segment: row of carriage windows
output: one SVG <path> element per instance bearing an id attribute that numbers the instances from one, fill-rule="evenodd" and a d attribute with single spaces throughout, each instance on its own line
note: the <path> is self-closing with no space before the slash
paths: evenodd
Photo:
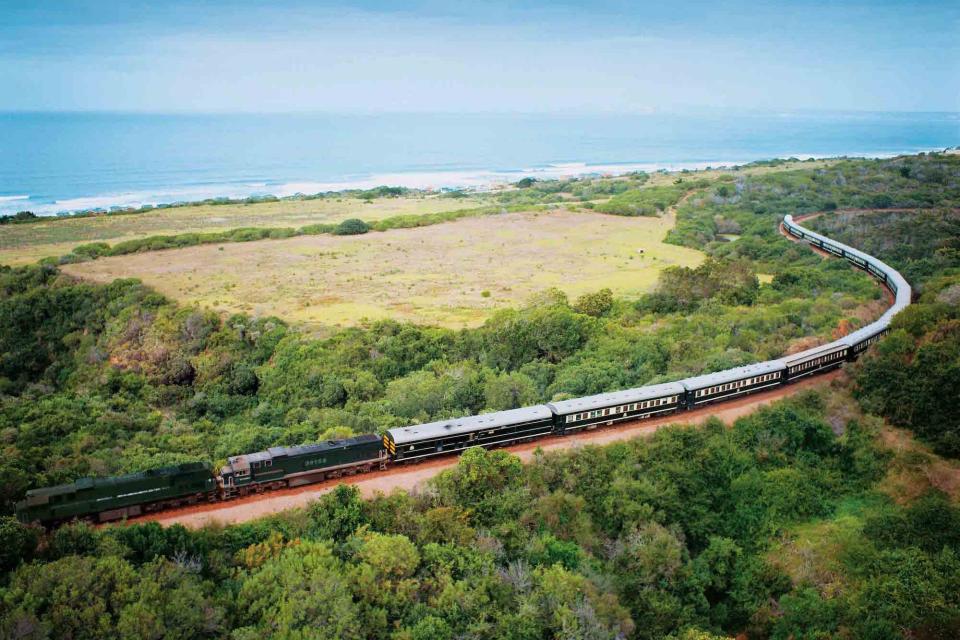
<path id="1" fill-rule="evenodd" d="M 718 393 L 742 388 L 780 378 L 780 372 L 774 372 L 776 373 L 766 374 L 733 382 L 702 389 L 695 392 L 697 398 L 711 395 Z"/>
<path id="2" fill-rule="evenodd" d="M 886 332 L 880 332 L 861 343 L 855 346 L 855 350 L 859 352 L 866 348 L 870 345 L 878 341 L 882 336 Z"/>
<path id="3" fill-rule="evenodd" d="M 810 360 L 791 367 L 790 368 L 791 373 L 812 368 L 841 359 L 846 355 L 844 351 L 838 351 L 833 353 Z"/>
<path id="4" fill-rule="evenodd" d="M 608 408 L 579 413 L 566 416 L 566 422 L 569 423 L 587 419 L 600 418 L 607 416 L 612 416 L 640 410 L 653 409 L 670 404 L 674 404 L 679 400 L 679 396 L 672 396 L 636 403 L 627 404 Z"/>

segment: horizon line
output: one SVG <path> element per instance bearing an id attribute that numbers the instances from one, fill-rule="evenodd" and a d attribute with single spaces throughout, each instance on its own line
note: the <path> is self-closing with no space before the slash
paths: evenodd
<path id="1" fill-rule="evenodd" d="M 706 106 L 685 106 L 669 108 L 656 108 L 632 110 L 592 110 L 588 109 L 552 110 L 414 110 L 330 109 L 248 110 L 191 110 L 179 109 L 161 110 L 121 109 L 68 109 L 0 108 L 0 115 L 152 115 L 160 116 L 179 115 L 183 116 L 278 115 L 328 115 L 351 116 L 404 115 L 486 115 L 519 116 L 637 116 L 676 115 L 702 115 L 707 112 L 766 115 L 789 114 L 882 114 L 960 116 L 960 108 L 954 110 L 932 109 L 928 110 L 880 109 L 792 108 L 726 107 Z"/>

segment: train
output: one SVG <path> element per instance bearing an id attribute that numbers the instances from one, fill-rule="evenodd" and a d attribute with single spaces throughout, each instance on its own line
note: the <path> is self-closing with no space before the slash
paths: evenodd
<path id="1" fill-rule="evenodd" d="M 308 484 L 348 475 L 386 469 L 388 465 L 410 463 L 461 452 L 470 447 L 498 447 L 527 442 L 547 436 L 559 436 L 623 422 L 640 420 L 691 410 L 781 386 L 840 367 L 843 363 L 852 361 L 889 331 L 891 319 L 911 302 L 912 289 L 905 279 L 893 268 L 874 257 L 802 227 L 788 214 L 781 223 L 784 231 L 826 253 L 844 259 L 877 279 L 893 293 L 894 302 L 878 320 L 830 343 L 784 357 L 671 382 L 490 413 L 387 429 L 380 437 L 372 434 L 293 447 L 279 447 L 232 457 L 216 472 L 208 462 L 193 462 L 108 478 L 82 478 L 72 483 L 27 491 L 25 498 L 14 506 L 19 521 L 51 526 L 78 518 L 103 523 L 179 506 L 232 499 L 259 492 Z"/>

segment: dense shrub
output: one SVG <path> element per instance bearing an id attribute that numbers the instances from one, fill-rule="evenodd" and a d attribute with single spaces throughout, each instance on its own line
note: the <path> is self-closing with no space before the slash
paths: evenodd
<path id="1" fill-rule="evenodd" d="M 340 223 L 333 229 L 332 233 L 335 235 L 354 235 L 365 234 L 370 230 L 370 226 L 362 220 L 353 218 L 345 220 Z"/>

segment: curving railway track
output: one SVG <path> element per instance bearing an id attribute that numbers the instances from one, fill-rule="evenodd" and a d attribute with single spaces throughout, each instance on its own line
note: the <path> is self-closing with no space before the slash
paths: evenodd
<path id="1" fill-rule="evenodd" d="M 832 342 L 773 360 L 668 383 L 506 411 L 386 430 L 381 443 L 374 435 L 363 435 L 352 440 L 270 450 L 232 457 L 212 478 L 208 463 L 191 463 L 188 469 L 161 469 L 132 476 L 99 480 L 84 479 L 71 484 L 28 492 L 26 500 L 18 504 L 18 516 L 22 519 L 55 522 L 86 515 L 65 510 L 54 516 L 55 503 L 68 503 L 85 490 L 107 496 L 86 501 L 99 506 L 86 513 L 101 519 L 148 519 L 167 524 L 198 526 L 214 522 L 235 523 L 305 504 L 344 481 L 357 485 L 365 495 L 397 488 L 410 489 L 458 461 L 452 454 L 472 446 L 501 446 L 525 459 L 537 449 L 547 450 L 610 442 L 648 434 L 669 423 L 699 423 L 712 415 L 729 421 L 774 400 L 835 377 L 842 363 L 854 359 L 889 330 L 891 318 L 910 303 L 911 287 L 896 270 L 876 258 L 802 227 L 788 215 L 780 225 L 780 232 L 792 240 L 806 242 L 823 256 L 840 257 L 869 273 L 891 292 L 892 304 L 879 319 Z M 178 480 L 189 470 L 194 485 L 164 502 L 131 496 L 130 484 Z M 353 446 L 363 457 L 343 458 Z M 356 472 L 371 471 L 379 466 L 380 471 L 351 477 Z"/>

